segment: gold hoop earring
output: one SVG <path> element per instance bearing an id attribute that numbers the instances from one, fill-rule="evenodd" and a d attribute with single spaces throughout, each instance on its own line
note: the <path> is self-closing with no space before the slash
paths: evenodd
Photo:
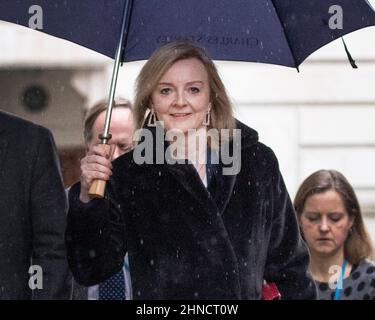
<path id="1" fill-rule="evenodd" d="M 209 103 L 209 108 L 207 112 L 204 120 L 203 123 L 204 126 L 209 126 L 211 121 L 211 117 L 210 113 L 211 107 L 211 103 Z"/>
<path id="2" fill-rule="evenodd" d="M 156 120 L 157 122 L 156 116 L 153 109 L 151 109 L 151 110 L 148 122 L 148 127 L 156 127 Z"/>

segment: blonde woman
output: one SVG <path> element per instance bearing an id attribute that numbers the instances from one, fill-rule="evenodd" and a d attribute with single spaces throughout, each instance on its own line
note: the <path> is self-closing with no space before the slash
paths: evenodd
<path id="1" fill-rule="evenodd" d="M 119 270 L 126 252 L 129 257 L 134 299 L 261 299 L 263 281 L 275 283 L 284 299 L 314 299 L 316 294 L 312 279 L 306 273 L 309 261 L 308 252 L 301 239 L 294 211 L 278 167 L 277 159 L 271 149 L 260 143 L 256 131 L 233 119 L 231 104 L 215 66 L 203 50 L 189 43 L 178 42 L 166 45 L 155 52 L 142 69 L 138 78 L 134 111 L 137 125 L 139 129 L 136 147 L 112 163 L 98 147 L 90 165 L 82 171 L 81 183 L 74 186 L 70 193 L 70 209 L 68 217 L 67 242 L 70 266 L 77 281 L 85 285 L 91 285 L 104 280 Z M 108 179 L 106 199 L 90 199 L 87 192 L 92 180 L 97 178 Z"/>
<path id="2" fill-rule="evenodd" d="M 375 264 L 368 260 L 373 251 L 371 240 L 365 229 L 358 201 L 353 189 L 347 180 L 340 172 L 333 170 L 320 170 L 309 176 L 301 185 L 296 195 L 294 204 L 299 220 L 302 233 L 310 250 L 311 256 L 310 269 L 314 279 L 317 283 L 319 299 L 328 300 L 345 300 L 362 299 L 366 300 L 375 298 Z"/>

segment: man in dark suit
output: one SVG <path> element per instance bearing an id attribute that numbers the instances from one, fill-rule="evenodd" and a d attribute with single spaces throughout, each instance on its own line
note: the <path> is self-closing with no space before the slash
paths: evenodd
<path id="1" fill-rule="evenodd" d="M 123 268 L 120 272 L 104 282 L 87 288 L 74 282 L 73 296 L 73 300 L 131 300 L 132 296 L 131 281 L 127 258 L 126 256 Z M 133 114 L 131 104 L 127 99 L 115 98 L 111 119 L 110 131 L 112 136 L 109 142 L 113 151 L 112 160 L 114 160 L 123 154 L 132 147 L 133 137 L 135 126 L 133 118 Z M 84 136 L 86 151 L 86 157 L 81 160 L 81 170 L 90 170 L 90 166 L 87 160 L 93 157 L 92 150 L 96 145 L 100 143 L 99 136 L 102 132 L 104 127 L 107 107 L 107 100 L 99 102 L 87 111 L 84 122 Z"/>
<path id="2" fill-rule="evenodd" d="M 45 128 L 0 111 L 0 282 L 0 299 L 15 299 L 19 300 L 40 299 L 69 299 L 71 295 L 71 278 L 67 262 L 64 241 L 64 235 L 66 220 L 67 203 L 54 141 L 52 134 Z"/>

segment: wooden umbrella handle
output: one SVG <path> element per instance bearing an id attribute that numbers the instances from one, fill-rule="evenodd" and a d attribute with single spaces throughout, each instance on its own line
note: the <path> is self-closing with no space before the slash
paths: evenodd
<path id="1" fill-rule="evenodd" d="M 88 194 L 90 198 L 103 198 L 105 193 L 106 181 L 104 180 L 97 179 L 92 182 Z M 100 147 L 104 150 L 107 155 L 109 155 L 109 159 L 112 159 L 113 153 L 114 150 L 113 145 L 103 144 L 99 144 Z"/>

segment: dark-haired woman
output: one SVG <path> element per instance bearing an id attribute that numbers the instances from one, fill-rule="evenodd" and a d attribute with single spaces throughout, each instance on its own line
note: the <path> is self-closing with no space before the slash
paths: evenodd
<path id="1" fill-rule="evenodd" d="M 370 238 L 365 229 L 358 200 L 352 187 L 342 174 L 334 170 L 321 170 L 312 174 L 303 182 L 298 191 L 294 203 L 303 236 L 309 248 L 311 256 L 310 270 L 318 288 L 318 298 L 324 300 L 364 300 L 375 299 L 375 264 L 368 260 L 373 251 Z"/>

